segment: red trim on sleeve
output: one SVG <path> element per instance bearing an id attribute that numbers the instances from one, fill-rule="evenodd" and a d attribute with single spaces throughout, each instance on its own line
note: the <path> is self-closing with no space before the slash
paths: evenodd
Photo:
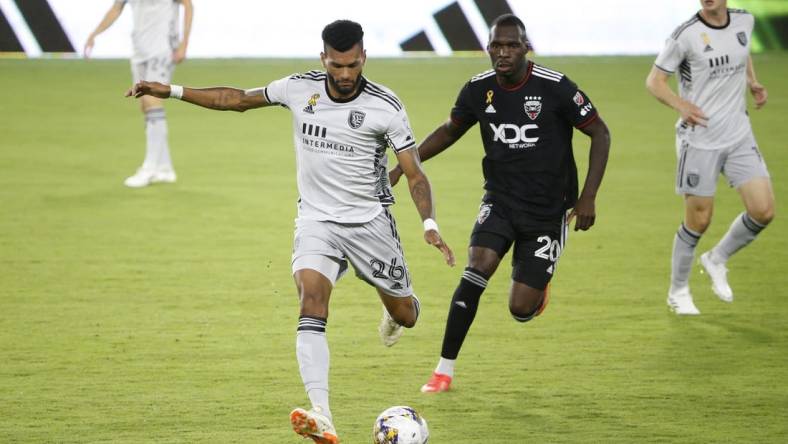
<path id="1" fill-rule="evenodd" d="M 599 113 L 596 113 L 584 121 L 577 125 L 576 124 L 574 128 L 581 129 L 587 126 L 597 119 L 599 115 L 597 114 Z"/>
<path id="2" fill-rule="evenodd" d="M 467 123 L 463 121 L 459 120 L 452 115 L 450 115 L 450 118 L 451 122 L 458 126 L 465 127 L 463 126 L 467 126 Z"/>

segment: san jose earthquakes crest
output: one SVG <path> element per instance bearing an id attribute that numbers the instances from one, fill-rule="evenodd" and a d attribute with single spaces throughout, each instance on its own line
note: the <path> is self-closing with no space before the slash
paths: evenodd
<path id="1" fill-rule="evenodd" d="M 743 46 L 746 46 L 747 42 L 747 38 L 746 33 L 742 31 L 743 32 L 739 32 L 736 34 L 738 42 Z"/>
<path id="2" fill-rule="evenodd" d="M 366 114 L 364 112 L 355 110 L 351 110 L 348 117 L 348 122 L 349 126 L 353 129 L 358 129 L 363 124 L 364 120 Z"/>

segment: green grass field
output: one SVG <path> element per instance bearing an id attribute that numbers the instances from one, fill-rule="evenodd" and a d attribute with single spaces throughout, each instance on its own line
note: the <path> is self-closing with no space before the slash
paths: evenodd
<path id="1" fill-rule="evenodd" d="M 290 115 L 285 109 L 268 109 L 239 114 L 203 110 L 184 103 L 167 103 L 171 143 L 180 182 L 131 191 L 121 184 L 143 159 L 143 120 L 134 101 L 122 97 L 131 80 L 127 61 L 0 60 L 0 307 L 0 442 L 112 442 L 299 443 L 289 426 L 288 411 L 307 404 L 294 353 L 298 306 L 289 266 L 296 195 Z M 509 266 L 502 267 L 485 292 L 477 319 L 459 359 L 453 392 L 429 397 L 418 392 L 437 362 L 449 300 L 464 266 L 468 238 L 481 196 L 481 147 L 476 128 L 445 154 L 424 164 L 435 190 L 442 233 L 457 254 L 459 266 L 449 270 L 436 251 L 423 243 L 417 214 L 404 187 L 398 186 L 395 211 L 423 313 L 418 325 L 390 350 L 382 347 L 376 331 L 381 306 L 372 289 L 349 275 L 334 290 L 328 332 L 331 349 L 332 410 L 343 444 L 370 443 L 373 418 L 386 407 L 403 403 L 417 408 L 430 422 L 432 443 L 573 443 L 710 442 L 788 443 L 788 229 L 782 213 L 755 243 L 730 260 L 730 279 L 737 298 L 731 306 L 715 299 L 706 277 L 693 270 L 691 282 L 701 317 L 677 318 L 665 306 L 673 234 L 682 219 L 682 201 L 673 191 L 675 156 L 672 132 L 675 114 L 649 97 L 643 85 L 653 57 L 621 58 L 539 58 L 540 63 L 567 73 L 589 94 L 612 130 L 613 144 L 607 172 L 597 203 L 597 224 L 590 232 L 572 233 L 554 283 L 551 305 L 541 318 L 524 325 L 511 320 L 507 307 Z M 421 139 L 445 118 L 463 82 L 489 66 L 485 58 L 426 59 L 368 60 L 366 75 L 395 89 L 407 107 L 415 132 Z M 788 54 L 772 53 L 755 57 L 757 72 L 771 95 L 766 109 L 751 113 L 756 133 L 772 175 L 779 203 L 788 195 L 788 80 Z M 191 60 L 177 69 L 176 83 L 194 86 L 259 86 L 290 73 L 318 67 L 317 61 Z M 699 252 L 711 248 L 742 208 L 737 194 L 721 181 L 713 225 L 701 241 Z M 574 146 L 582 176 L 587 156 L 587 139 L 577 132 Z"/>

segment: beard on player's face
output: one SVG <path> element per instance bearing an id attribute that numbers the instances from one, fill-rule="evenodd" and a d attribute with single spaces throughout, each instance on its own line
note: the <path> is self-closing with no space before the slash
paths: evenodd
<path id="1" fill-rule="evenodd" d="M 361 77 L 361 72 L 359 72 L 355 78 L 347 77 L 336 77 L 329 72 L 327 78 L 333 89 L 342 95 L 348 95 L 354 92 L 358 85 L 359 81 Z"/>

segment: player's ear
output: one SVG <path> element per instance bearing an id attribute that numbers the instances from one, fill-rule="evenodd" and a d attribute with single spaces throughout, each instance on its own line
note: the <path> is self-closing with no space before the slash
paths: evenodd
<path id="1" fill-rule="evenodd" d="M 325 58 L 326 60 L 326 56 L 325 52 L 321 52 L 320 55 L 321 63 L 324 68 L 327 68 Z"/>

